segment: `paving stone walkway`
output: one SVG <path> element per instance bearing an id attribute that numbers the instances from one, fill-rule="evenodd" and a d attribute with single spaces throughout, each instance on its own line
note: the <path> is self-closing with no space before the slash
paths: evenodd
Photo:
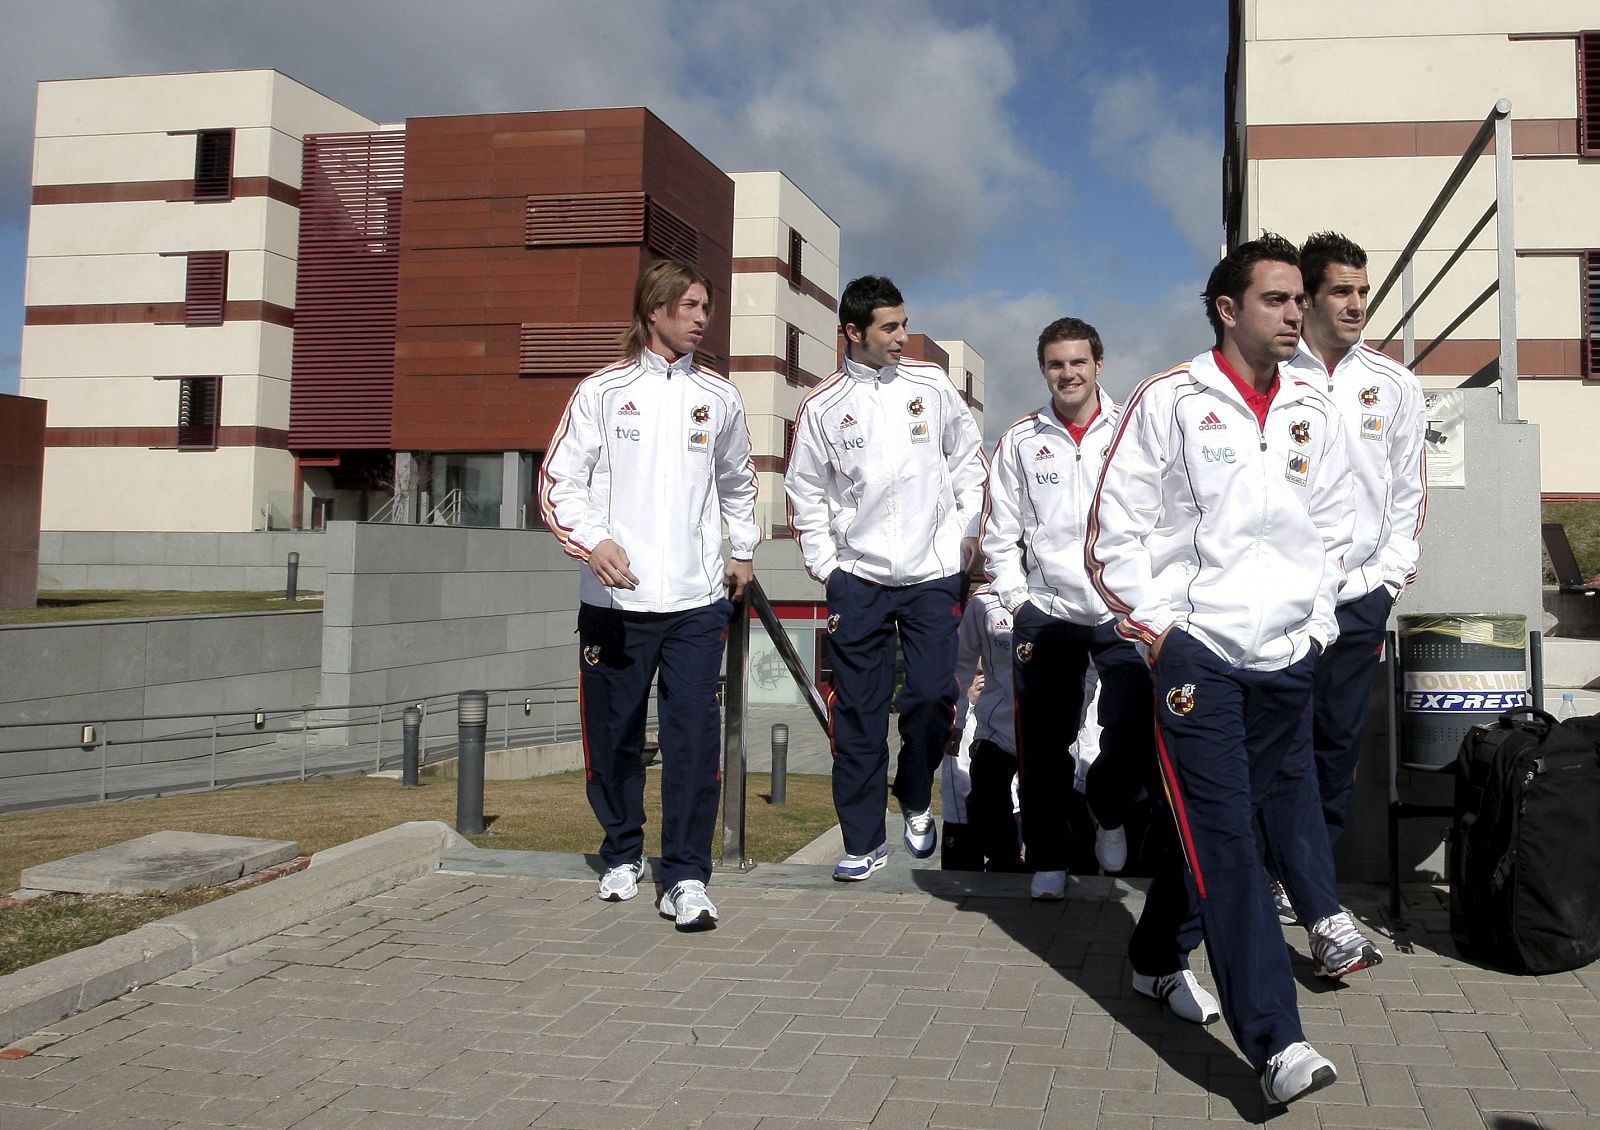
<path id="1" fill-rule="evenodd" d="M 724 925 L 710 934 L 678 935 L 657 914 L 647 888 L 631 904 L 599 904 L 591 877 L 440 872 L 134 992 L 19 1043 L 33 1054 L 0 1062 L 0 1130 L 229 1126 L 271 1128 L 615 1128 L 962 1127 L 1163 1130 L 1265 1117 L 1254 1078 L 1223 1029 L 1191 1027 L 1130 992 L 1123 952 L 1142 898 L 1134 885 L 1089 879 L 1063 904 L 1031 904 L 1014 881 L 988 890 L 921 872 L 884 883 L 842 887 L 779 865 L 713 883 Z M 1313 979 L 1299 929 L 1290 929 L 1308 1037 L 1337 1064 L 1341 1082 L 1271 1119 L 1279 1127 L 1600 1128 L 1600 968 L 1526 979 L 1478 969 L 1451 955 L 1438 893 L 1424 888 L 1409 897 L 1407 930 L 1387 944 L 1389 960 L 1334 990 Z M 1374 891 L 1348 893 L 1358 917 L 1384 929 Z"/>

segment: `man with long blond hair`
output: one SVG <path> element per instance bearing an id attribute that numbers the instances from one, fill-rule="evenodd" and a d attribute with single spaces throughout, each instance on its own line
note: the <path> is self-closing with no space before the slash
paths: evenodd
<path id="1" fill-rule="evenodd" d="M 541 512 L 569 555 L 587 564 L 580 572 L 580 693 L 588 798 L 604 833 L 599 899 L 618 903 L 635 897 L 643 867 L 645 765 L 642 750 L 650 686 L 659 675 L 658 713 L 662 764 L 661 913 L 683 931 L 715 928 L 719 914 L 706 893 L 719 792 L 717 683 L 732 604 L 753 577 L 753 555 L 760 536 L 754 515 L 756 484 L 741 395 L 726 378 L 695 363 L 694 354 L 711 316 L 711 283 L 698 267 L 662 260 L 645 269 L 634 289 L 632 322 L 623 339 L 624 358 L 581 381 L 562 416 L 541 469 Z M 722 522 L 726 521 L 732 553 L 725 566 L 721 558 Z"/>

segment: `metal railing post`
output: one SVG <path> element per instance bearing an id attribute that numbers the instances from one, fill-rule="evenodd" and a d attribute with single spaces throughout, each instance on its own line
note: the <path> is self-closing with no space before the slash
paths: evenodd
<path id="1" fill-rule="evenodd" d="M 109 723 L 102 723 L 99 733 L 100 759 L 100 793 L 99 800 L 103 802 L 108 799 L 107 768 L 109 737 Z"/>
<path id="2" fill-rule="evenodd" d="M 509 750 L 510 708 L 510 691 L 506 690 L 503 694 L 502 710 L 503 714 L 503 725 L 502 750 Z"/>
<path id="3" fill-rule="evenodd" d="M 216 787 L 216 766 L 218 729 L 217 716 L 212 714 L 211 719 L 210 775 L 210 789 L 214 791 Z"/>
<path id="4" fill-rule="evenodd" d="M 747 869 L 751 864 L 746 855 L 746 785 L 747 753 L 745 735 L 745 692 L 748 678 L 749 610 L 750 597 L 748 593 L 735 602 L 726 648 L 726 677 L 724 685 L 723 816 L 722 850 L 719 865 L 724 868 Z"/>
<path id="5" fill-rule="evenodd" d="M 374 772 L 382 772 L 382 751 L 384 716 L 384 705 L 380 703 L 377 708 L 377 732 Z"/>
<path id="6" fill-rule="evenodd" d="M 1414 317 L 1405 317 L 1403 332 L 1403 363 L 1408 369 L 1414 365 L 1416 353 Z M 1401 281 L 1401 295 L 1402 309 L 1408 312 L 1412 309 L 1414 298 L 1413 264 L 1409 259 L 1404 265 Z"/>
<path id="7" fill-rule="evenodd" d="M 306 774 L 308 750 L 308 719 L 309 711 L 302 709 L 300 713 L 302 738 L 299 778 L 302 782 L 306 780 Z"/>
<path id="8" fill-rule="evenodd" d="M 1498 359 L 1501 390 L 1501 421 L 1520 421 L 1518 402 L 1518 353 L 1515 272 L 1516 248 L 1514 230 L 1513 159 L 1511 101 L 1502 98 L 1496 103 L 1494 128 L 1495 142 L 1495 180 L 1498 301 L 1500 346 Z"/>

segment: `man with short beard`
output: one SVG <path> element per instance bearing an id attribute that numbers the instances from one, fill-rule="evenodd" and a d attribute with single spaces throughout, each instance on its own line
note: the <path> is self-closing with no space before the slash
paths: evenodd
<path id="1" fill-rule="evenodd" d="M 1096 496 L 1085 553 L 1095 585 L 1119 620 L 1118 630 L 1147 653 L 1155 673 L 1158 754 L 1189 868 L 1224 1017 L 1271 1103 L 1286 1103 L 1336 1081 L 1335 1066 L 1306 1043 L 1296 1004 L 1296 984 L 1252 828 L 1255 810 L 1272 803 L 1283 831 L 1308 841 L 1321 822 L 1311 753 L 1310 706 L 1316 655 L 1338 636 L 1334 607 L 1354 519 L 1344 441 L 1337 411 L 1322 393 L 1282 368 L 1298 347 L 1303 291 L 1297 248 L 1278 236 L 1266 235 L 1237 247 L 1213 269 L 1203 296 L 1217 347 L 1138 386 L 1119 423 Z M 1310 947 L 1319 973 L 1347 960 L 1353 924 L 1339 911 L 1330 854 L 1308 857 L 1308 913 L 1318 914 Z M 1161 889 L 1172 878 L 1159 873 L 1152 882 L 1138 929 L 1176 940 L 1180 923 L 1146 921 L 1179 913 L 1187 901 Z"/>

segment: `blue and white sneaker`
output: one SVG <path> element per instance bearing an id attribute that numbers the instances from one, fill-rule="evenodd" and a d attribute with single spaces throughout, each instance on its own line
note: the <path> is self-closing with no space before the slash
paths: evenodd
<path id="1" fill-rule="evenodd" d="M 662 895 L 658 908 L 662 917 L 674 919 L 676 930 L 684 932 L 690 932 L 714 929 L 718 923 L 718 911 L 707 894 L 704 882 L 697 880 L 681 880 Z"/>
<path id="2" fill-rule="evenodd" d="M 600 878 L 598 886 L 598 898 L 604 901 L 617 902 L 630 900 L 637 896 L 638 890 L 637 881 L 642 871 L 642 860 L 612 867 Z"/>
<path id="3" fill-rule="evenodd" d="M 1300 1041 L 1289 1045 L 1271 1058 L 1260 1078 L 1263 1095 L 1269 1103 L 1283 1105 L 1337 1082 L 1337 1072 L 1332 1062 L 1319 1054 L 1308 1042 Z"/>
<path id="4" fill-rule="evenodd" d="M 903 840 L 908 851 L 914 858 L 924 859 L 933 855 L 937 842 L 937 832 L 931 808 L 915 814 L 902 808 L 905 825 Z"/>
<path id="5" fill-rule="evenodd" d="M 846 855 L 837 863 L 832 876 L 836 881 L 851 882 L 865 880 L 873 873 L 885 866 L 888 852 L 887 844 L 883 844 L 863 856 Z"/>

